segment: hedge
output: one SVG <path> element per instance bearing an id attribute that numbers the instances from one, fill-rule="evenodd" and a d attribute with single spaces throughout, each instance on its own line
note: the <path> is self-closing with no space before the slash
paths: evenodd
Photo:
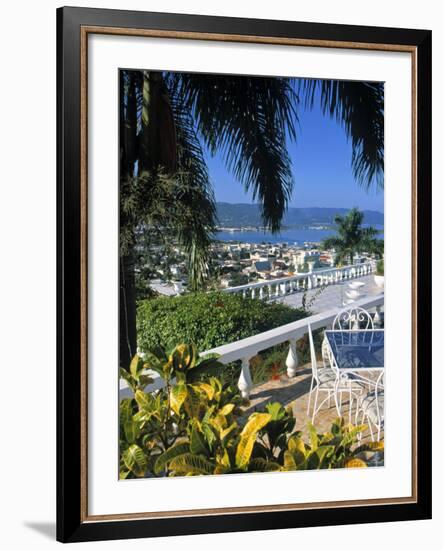
<path id="1" fill-rule="evenodd" d="M 161 297 L 149 299 L 140 302 L 137 311 L 137 324 L 138 344 L 140 351 L 144 352 L 159 345 L 169 349 L 183 342 L 195 344 L 200 352 L 248 337 L 297 320 L 308 316 L 304 310 L 292 308 L 283 304 L 265 302 L 257 299 L 245 298 L 236 294 L 215 292 L 194 294 L 176 297 Z"/>

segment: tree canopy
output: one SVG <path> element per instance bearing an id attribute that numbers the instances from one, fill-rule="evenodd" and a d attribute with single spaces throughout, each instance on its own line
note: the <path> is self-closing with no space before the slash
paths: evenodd
<path id="1" fill-rule="evenodd" d="M 380 257 L 383 253 L 383 240 L 377 238 L 379 231 L 373 227 L 362 227 L 364 216 L 362 212 L 356 208 L 352 208 L 346 216 L 336 215 L 335 220 L 337 228 L 337 235 L 327 238 L 322 241 L 322 245 L 327 249 L 334 249 L 336 254 L 336 263 L 342 263 L 348 261 L 353 264 L 355 254 L 364 252 L 375 254 Z"/>

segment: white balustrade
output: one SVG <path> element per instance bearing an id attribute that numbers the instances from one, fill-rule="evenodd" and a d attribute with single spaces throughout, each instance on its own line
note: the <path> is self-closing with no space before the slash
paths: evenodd
<path id="1" fill-rule="evenodd" d="M 252 298 L 263 299 L 277 298 L 286 294 L 315 288 L 320 286 L 324 286 L 336 284 L 342 281 L 363 276 L 372 272 L 374 268 L 372 263 L 368 263 L 356 266 L 347 266 L 340 268 L 333 268 L 314 271 L 307 274 L 298 274 L 293 276 L 239 286 L 222 289 L 223 292 L 230 293 L 238 293 L 244 297 L 251 296 Z M 267 291 L 263 291 L 266 287 Z"/>
<path id="2" fill-rule="evenodd" d="M 340 309 L 335 308 L 282 326 L 232 343 L 205 351 L 200 355 L 215 354 L 219 355 L 219 361 L 225 365 L 234 361 L 241 360 L 242 367 L 238 385 L 243 397 L 249 397 L 252 387 L 252 381 L 249 368 L 249 360 L 260 352 L 285 342 L 290 342 L 286 361 L 287 373 L 290 378 L 296 375 L 298 364 L 296 349 L 296 342 L 308 332 L 308 325 L 314 330 L 330 326 Z M 384 303 L 384 294 L 363 298 L 354 302 L 352 307 L 361 307 L 367 310 L 376 310 L 374 320 L 380 317 L 380 313 Z"/>
<path id="3" fill-rule="evenodd" d="M 247 338 L 205 351 L 201 355 L 215 354 L 219 356 L 219 361 L 224 364 L 241 360 L 241 372 L 238 383 L 239 390 L 244 397 L 248 397 L 253 387 L 250 369 L 250 359 L 260 352 L 285 342 L 289 342 L 288 355 L 286 361 L 287 373 L 290 378 L 296 375 L 298 364 L 296 349 L 296 342 L 308 332 L 308 325 L 314 330 L 330 326 L 340 309 L 334 308 Z M 381 322 L 380 316 L 384 303 L 384 294 L 366 297 L 354 302 L 352 307 L 361 307 L 369 311 L 375 310 L 374 320 L 377 325 Z M 153 379 L 153 383 L 147 387 L 145 391 L 154 391 L 164 386 L 164 381 L 158 374 L 152 371 L 146 371 Z M 120 400 L 132 396 L 132 391 L 124 380 L 120 380 L 120 389 L 119 394 Z"/>

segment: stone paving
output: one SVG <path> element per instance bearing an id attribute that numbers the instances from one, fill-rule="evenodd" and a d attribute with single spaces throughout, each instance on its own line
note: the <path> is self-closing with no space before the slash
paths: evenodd
<path id="1" fill-rule="evenodd" d="M 280 376 L 280 380 L 271 380 L 253 388 L 250 395 L 250 406 L 244 411 L 250 413 L 263 410 L 267 403 L 277 401 L 283 405 L 291 407 L 296 419 L 296 430 L 300 430 L 306 434 L 307 432 L 307 425 L 311 418 L 307 416 L 307 408 L 311 378 L 311 367 L 309 363 L 298 370 L 295 378 L 288 378 L 286 374 Z M 323 432 L 330 431 L 331 424 L 338 416 L 333 397 L 331 400 L 331 404 L 325 403 L 316 416 L 313 423 L 319 432 Z M 342 408 L 342 414 L 347 422 L 349 418 L 349 400 L 343 395 Z M 369 432 L 364 432 L 362 441 L 370 440 Z M 355 423 L 355 402 L 352 413 L 352 423 Z M 312 415 L 313 400 L 311 400 L 311 413 Z"/>
<path id="2" fill-rule="evenodd" d="M 335 308 L 341 308 L 345 305 L 345 301 L 349 299 L 345 293 L 350 290 L 349 284 L 356 282 L 364 283 L 360 290 L 359 298 L 369 297 L 381 294 L 384 291 L 375 284 L 373 274 L 369 274 L 355 279 L 343 281 L 335 284 L 317 288 L 307 291 L 307 302 L 317 294 L 317 296 L 310 308 L 317 313 Z M 288 294 L 274 300 L 296 308 L 301 307 L 302 304 L 303 292 L 299 291 L 292 294 Z"/>
<path id="3" fill-rule="evenodd" d="M 307 423 L 312 419 L 307 414 L 307 409 L 311 379 L 311 367 L 309 363 L 297 369 L 297 375 L 291 379 L 284 374 L 277 380 L 271 380 L 252 389 L 250 397 L 251 402 L 250 410 L 262 410 L 267 402 L 276 401 L 291 407 L 297 420 L 296 429 L 306 432 Z M 349 284 L 353 282 L 360 282 L 365 284 L 359 289 L 360 293 L 359 298 L 369 297 L 382 294 L 383 290 L 375 284 L 373 273 L 356 279 L 348 280 L 324 287 L 313 289 L 307 291 L 307 301 L 316 296 L 310 308 L 317 314 L 327 310 L 346 306 L 346 292 L 350 290 Z M 314 424 L 319 431 L 329 431 L 331 424 L 338 416 L 333 398 L 330 404 L 325 403 L 314 419 Z M 274 300 L 296 308 L 302 305 L 303 292 L 296 292 Z M 347 421 L 349 418 L 349 400 L 344 399 L 342 406 L 342 413 Z M 363 434 L 362 441 L 369 440 L 369 431 Z M 352 414 L 352 423 L 355 423 L 355 403 Z M 311 400 L 311 415 L 313 404 Z"/>

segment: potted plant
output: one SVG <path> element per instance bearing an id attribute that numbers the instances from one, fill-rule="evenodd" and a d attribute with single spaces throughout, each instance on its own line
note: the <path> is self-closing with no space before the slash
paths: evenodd
<path id="1" fill-rule="evenodd" d="M 379 260 L 378 259 L 376 266 L 376 272 L 374 276 L 374 280 L 376 285 L 380 288 L 384 288 L 384 260 L 383 258 Z"/>

